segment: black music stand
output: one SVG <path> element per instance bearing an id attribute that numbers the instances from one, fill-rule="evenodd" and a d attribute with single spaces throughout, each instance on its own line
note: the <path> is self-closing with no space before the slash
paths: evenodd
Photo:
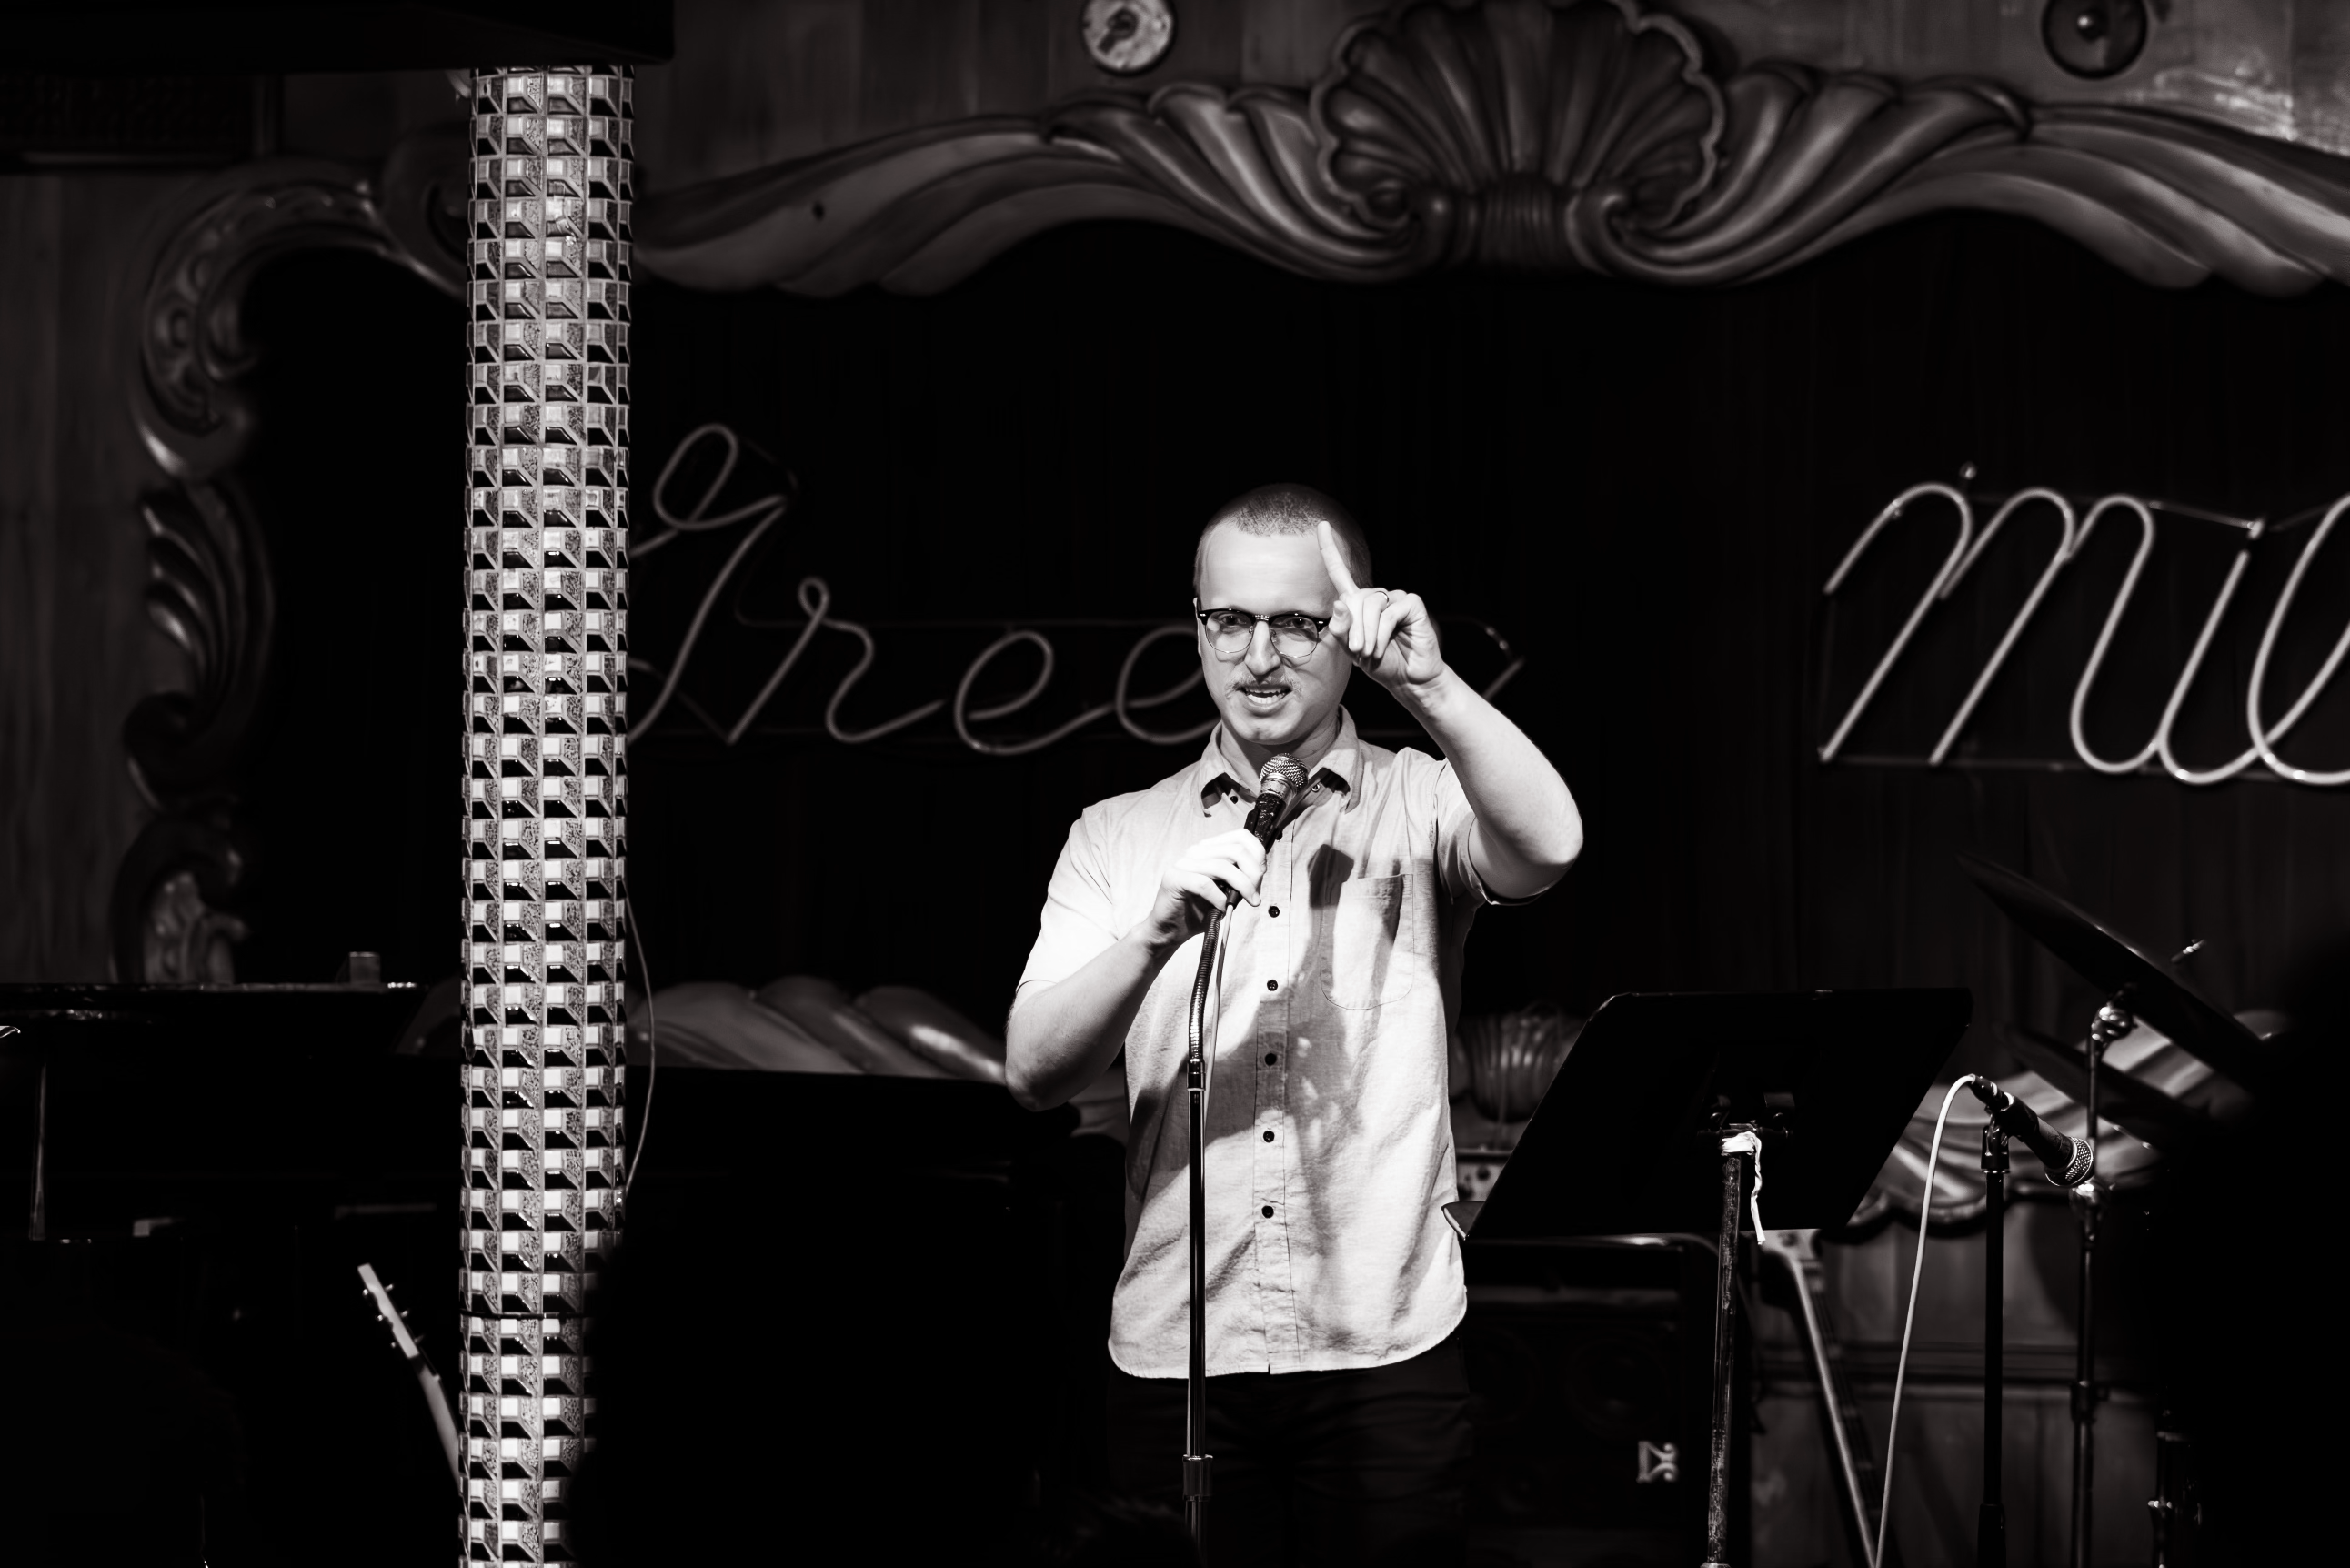
<path id="1" fill-rule="evenodd" d="M 48 1106 L 52 1062 L 75 1052 L 132 1057 L 150 1052 L 188 1053 L 206 1044 L 296 1061 L 307 1054 L 350 1055 L 387 1050 L 419 1008 L 424 990 L 411 982 L 303 984 L 282 983 L 168 985 L 68 982 L 0 985 L 0 1055 L 28 1058 L 36 1064 L 35 1145 L 27 1239 L 47 1241 Z"/>
<path id="2" fill-rule="evenodd" d="M 1773 1230 L 1841 1226 L 1857 1208 L 1969 1023 L 1972 998 L 1963 988 L 1783 993 L 1627 994 L 1609 998 L 1586 1024 L 1486 1201 L 1449 1204 L 1444 1212 L 1463 1239 L 1523 1241 L 1692 1231 L 1717 1237 L 1712 1414 L 1708 1482 L 1706 1568 L 1726 1566 L 1735 1260 L 1753 1164 L 1760 1150 L 1763 1221 Z"/>

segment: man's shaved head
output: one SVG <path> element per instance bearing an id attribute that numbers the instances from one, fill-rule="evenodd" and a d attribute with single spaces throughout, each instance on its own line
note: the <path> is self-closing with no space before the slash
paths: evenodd
<path id="1" fill-rule="evenodd" d="M 1293 483 L 1277 483 L 1258 487 L 1226 503 L 1214 513 L 1203 527 L 1195 551 L 1194 594 L 1198 593 L 1204 550 L 1209 535 L 1225 524 L 1253 535 L 1314 535 L 1318 523 L 1329 523 L 1357 585 L 1372 584 L 1371 559 L 1365 534 L 1351 514 L 1334 499 L 1311 487 Z"/>

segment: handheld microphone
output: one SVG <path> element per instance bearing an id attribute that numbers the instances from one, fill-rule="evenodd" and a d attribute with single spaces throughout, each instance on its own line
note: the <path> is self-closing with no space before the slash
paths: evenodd
<path id="1" fill-rule="evenodd" d="M 1284 753 L 1270 759 L 1262 771 L 1258 794 L 1246 823 L 1249 831 L 1269 848 L 1286 815 L 1291 802 L 1305 786 L 1307 780 L 1305 770 L 1293 756 Z"/>
<path id="2" fill-rule="evenodd" d="M 2051 1183 L 2066 1189 L 2076 1185 L 2092 1175 L 2093 1152 L 2088 1142 L 2059 1132 L 2028 1106 L 1991 1082 L 1977 1075 L 1969 1085 L 1970 1092 L 1990 1110 L 1991 1121 L 2004 1133 L 2022 1143 L 2042 1161 Z"/>
<path id="3" fill-rule="evenodd" d="M 1257 796 L 1247 819 L 1246 827 L 1267 849 L 1277 836 L 1294 802 L 1301 795 L 1308 780 L 1305 769 L 1294 757 L 1284 753 L 1270 759 L 1262 771 Z M 1233 890 L 1228 896 L 1228 908 L 1236 907 L 1241 896 Z"/>

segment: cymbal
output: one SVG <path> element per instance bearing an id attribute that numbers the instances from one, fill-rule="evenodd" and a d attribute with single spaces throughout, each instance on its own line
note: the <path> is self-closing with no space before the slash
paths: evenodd
<path id="1" fill-rule="evenodd" d="M 2172 1153 L 2189 1148 L 2220 1131 L 2220 1124 L 2209 1116 L 2120 1069 L 2102 1068 L 2098 1084 L 2099 1115 L 2147 1144 Z M 2022 1026 L 2002 1024 L 1994 1027 L 1999 1041 L 2026 1066 L 2078 1104 L 2086 1105 L 2088 1085 L 2085 1057 L 2082 1053 Z"/>
<path id="2" fill-rule="evenodd" d="M 2029 935 L 2124 1009 L 2155 1027 L 2182 1048 L 2243 1087 L 2259 1090 L 2267 1081 L 2265 1054 L 2260 1037 L 2194 988 L 2183 976 L 2054 893 L 2006 868 L 1974 855 L 1959 852 L 1958 863 L 1981 891 Z"/>

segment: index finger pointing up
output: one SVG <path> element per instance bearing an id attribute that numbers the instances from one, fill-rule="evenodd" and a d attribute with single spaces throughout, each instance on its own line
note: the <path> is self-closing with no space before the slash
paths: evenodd
<path id="1" fill-rule="evenodd" d="M 1317 538 L 1326 572 L 1338 596 L 1342 598 L 1360 591 L 1354 581 L 1333 528 L 1327 521 L 1317 522 Z"/>

